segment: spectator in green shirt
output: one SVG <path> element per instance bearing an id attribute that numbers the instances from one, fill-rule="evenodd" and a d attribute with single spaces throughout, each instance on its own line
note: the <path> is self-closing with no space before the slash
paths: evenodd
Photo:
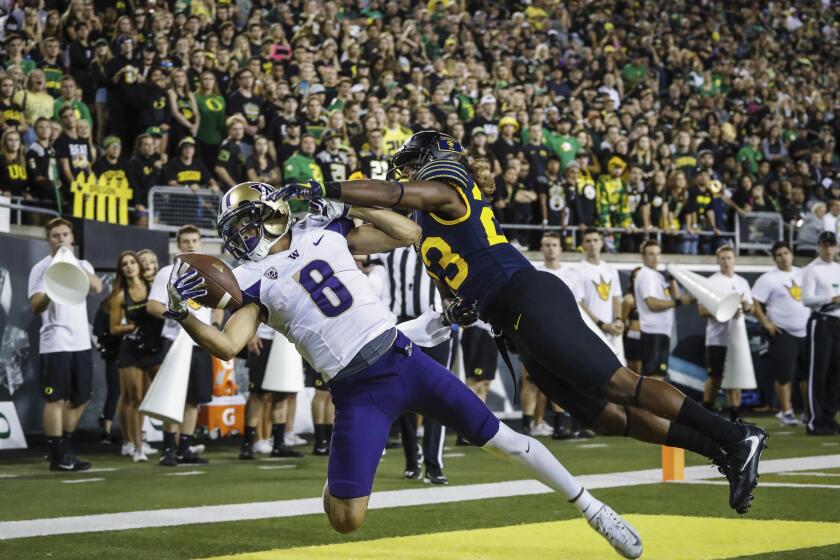
<path id="1" fill-rule="evenodd" d="M 754 176 L 758 172 L 759 164 L 764 158 L 760 149 L 760 136 L 753 134 L 747 138 L 747 144 L 739 150 L 736 157 L 739 165 L 747 172 Z"/>
<path id="2" fill-rule="evenodd" d="M 315 158 L 316 146 L 316 140 L 313 134 L 307 132 L 302 135 L 299 150 L 287 159 L 283 169 L 283 183 L 298 182 L 305 182 L 313 179 L 322 183 L 324 180 L 322 171 Z M 297 212 L 306 211 L 308 207 L 306 202 L 293 200 L 290 200 L 291 212 Z"/>
<path id="3" fill-rule="evenodd" d="M 74 78 L 69 75 L 65 75 L 61 80 L 60 97 L 54 101 L 53 118 L 59 120 L 60 110 L 66 105 L 72 106 L 75 112 L 77 120 L 86 120 L 93 129 L 93 120 L 89 109 L 85 103 L 79 99 L 77 84 Z"/>
<path id="4" fill-rule="evenodd" d="M 200 116 L 199 127 L 196 135 L 200 157 L 208 166 L 216 162 L 220 147 L 227 134 L 225 123 L 225 98 L 221 95 L 215 75 L 212 71 L 207 70 L 202 72 L 200 76 L 199 87 L 195 95 L 198 111 Z"/>
<path id="5" fill-rule="evenodd" d="M 568 164 L 575 159 L 581 147 L 577 137 L 571 133 L 573 122 L 571 116 L 563 116 L 558 123 L 558 128 L 557 132 L 549 135 L 548 140 L 549 145 L 560 160 L 561 164 L 561 169 L 565 169 Z"/>

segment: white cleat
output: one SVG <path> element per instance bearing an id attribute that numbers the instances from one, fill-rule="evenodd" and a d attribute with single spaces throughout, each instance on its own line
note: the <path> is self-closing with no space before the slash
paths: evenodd
<path id="1" fill-rule="evenodd" d="M 135 451 L 132 458 L 133 462 L 137 463 L 140 462 L 147 462 L 148 458 L 145 453 L 141 450 L 135 450 Z"/>
<path id="2" fill-rule="evenodd" d="M 790 411 L 784 412 L 781 411 L 775 415 L 778 420 L 782 426 L 798 426 L 800 423 L 791 409 Z"/>
<path id="3" fill-rule="evenodd" d="M 640 536 L 633 527 L 609 506 L 603 505 L 599 511 L 589 520 L 589 525 L 605 538 L 615 550 L 625 558 L 636 559 L 642 555 L 643 548 Z"/>
<path id="4" fill-rule="evenodd" d="M 121 445 L 121 456 L 132 456 L 135 451 L 135 447 L 133 443 L 128 442 Z"/>
<path id="5" fill-rule="evenodd" d="M 260 440 L 255 443 L 253 447 L 255 453 L 264 454 L 270 454 L 272 450 L 272 445 L 269 440 Z"/>
<path id="6" fill-rule="evenodd" d="M 190 446 L 188 448 L 191 453 L 197 455 L 202 453 L 206 450 L 205 445 L 201 444 L 196 444 L 198 445 Z"/>
<path id="7" fill-rule="evenodd" d="M 147 442 L 143 441 L 141 446 L 143 454 L 148 455 L 153 455 L 158 453 L 158 450 L 150 446 Z"/>
<path id="8" fill-rule="evenodd" d="M 284 436 L 284 442 L 287 447 L 294 447 L 304 445 L 309 442 L 295 433 L 286 433 Z"/>
<path id="9" fill-rule="evenodd" d="M 553 429 L 549 425 L 544 422 L 540 422 L 540 423 L 532 426 L 531 431 L 531 436 L 536 437 L 545 437 L 553 435 Z"/>

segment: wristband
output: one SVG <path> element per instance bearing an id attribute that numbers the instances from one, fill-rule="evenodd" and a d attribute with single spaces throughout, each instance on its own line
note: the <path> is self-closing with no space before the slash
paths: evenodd
<path id="1" fill-rule="evenodd" d="M 180 322 L 187 319 L 189 315 L 189 311 L 186 309 L 180 312 L 177 312 L 170 309 L 166 309 L 168 310 L 163 314 L 167 318 L 173 320 L 177 322 Z"/>
<path id="2" fill-rule="evenodd" d="M 401 182 L 397 182 L 395 181 L 391 183 L 397 185 L 400 189 L 400 194 L 396 202 L 389 207 L 393 208 L 399 205 L 404 195 L 404 186 Z"/>
<path id="3" fill-rule="evenodd" d="M 325 197 L 331 199 L 339 199 L 341 195 L 341 186 L 340 182 L 334 181 L 329 181 L 324 183 L 324 189 Z"/>

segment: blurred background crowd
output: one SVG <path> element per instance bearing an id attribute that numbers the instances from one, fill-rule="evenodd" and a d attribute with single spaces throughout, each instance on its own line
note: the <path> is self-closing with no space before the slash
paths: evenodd
<path id="1" fill-rule="evenodd" d="M 131 190 L 131 221 L 143 227 L 162 219 L 150 211 L 153 186 L 179 187 L 207 197 L 180 220 L 212 225 L 216 194 L 245 179 L 277 183 L 313 179 L 384 178 L 390 157 L 413 132 L 433 128 L 451 133 L 477 157 L 489 158 L 498 184 L 493 205 L 511 240 L 521 248 L 539 246 L 540 229 L 557 228 L 568 248 L 578 245 L 587 227 L 605 230 L 607 251 L 636 251 L 646 237 L 657 236 L 666 252 L 711 254 L 735 235 L 739 220 L 758 215 L 780 224 L 799 252 L 813 251 L 822 230 L 837 231 L 840 208 L 840 153 L 838 147 L 840 9 L 833 2 L 674 2 L 624 1 L 558 2 L 542 0 L 515 2 L 338 0 L 329 2 L 258 0 L 0 0 L 3 46 L 0 85 L 0 192 L 66 215 L 70 210 L 74 181 L 92 174 L 126 182 Z"/>

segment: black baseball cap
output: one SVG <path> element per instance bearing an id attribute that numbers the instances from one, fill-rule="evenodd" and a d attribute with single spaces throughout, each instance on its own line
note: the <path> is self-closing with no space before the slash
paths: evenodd
<path id="1" fill-rule="evenodd" d="M 818 239 L 818 244 L 837 245 L 837 237 L 835 233 L 830 231 L 823 231 L 820 235 Z"/>

